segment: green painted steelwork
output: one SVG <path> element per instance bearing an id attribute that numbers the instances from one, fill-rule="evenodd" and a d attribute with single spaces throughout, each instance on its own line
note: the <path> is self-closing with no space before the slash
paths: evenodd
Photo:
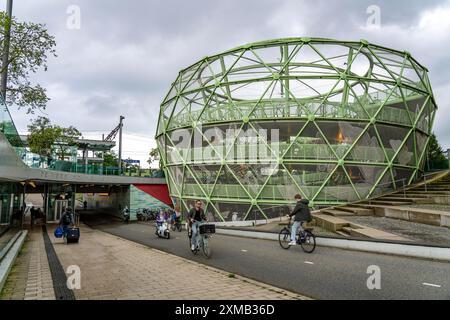
<path id="1" fill-rule="evenodd" d="M 237 219 L 268 219 L 284 213 L 296 192 L 308 198 L 314 206 L 325 206 L 369 198 L 400 186 L 409 184 L 422 173 L 425 152 L 437 108 L 426 69 L 408 53 L 361 41 L 344 41 L 314 38 L 289 38 L 252 43 L 215 55 L 207 57 L 180 71 L 161 105 L 156 137 L 171 195 L 185 211 L 191 206 L 194 199 L 204 199 L 209 216 L 218 221 Z"/>

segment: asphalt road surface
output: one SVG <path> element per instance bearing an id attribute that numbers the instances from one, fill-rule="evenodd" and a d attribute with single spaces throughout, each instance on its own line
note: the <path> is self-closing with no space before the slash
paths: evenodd
<path id="1" fill-rule="evenodd" d="M 208 260 L 200 253 L 195 256 L 190 250 L 186 231 L 171 233 L 171 240 L 157 238 L 153 226 L 137 223 L 126 224 L 115 221 L 104 215 L 82 215 L 82 220 L 89 226 L 132 241 L 179 256 L 282 288 L 317 299 L 435 299 L 450 300 L 450 263 L 353 251 L 322 247 L 317 247 L 315 252 L 311 254 L 304 253 L 299 246 L 284 250 L 274 241 L 252 239 L 221 235 L 214 235 L 210 242 L 212 257 Z M 367 285 L 368 278 L 374 274 L 374 269 L 368 274 L 368 268 L 372 266 L 380 267 L 380 289 L 369 289 Z M 376 285 L 374 281 L 369 282 Z"/>

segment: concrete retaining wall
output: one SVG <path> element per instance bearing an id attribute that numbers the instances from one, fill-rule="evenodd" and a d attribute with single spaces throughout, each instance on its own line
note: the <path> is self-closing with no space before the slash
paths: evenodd
<path id="1" fill-rule="evenodd" d="M 25 241 L 28 231 L 24 230 L 26 231 L 21 231 L 19 235 L 13 238 L 10 243 L 9 242 L 6 248 L 7 252 L 1 260 L 0 263 L 0 292 L 1 292 L 9 274 L 10 270 L 11 270 L 18 255 Z"/>

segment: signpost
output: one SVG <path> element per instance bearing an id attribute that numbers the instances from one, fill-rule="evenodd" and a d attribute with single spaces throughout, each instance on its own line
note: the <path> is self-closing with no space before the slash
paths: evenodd
<path id="1" fill-rule="evenodd" d="M 140 165 L 140 160 L 126 159 L 124 159 L 123 162 L 124 162 L 131 165 L 134 164 Z"/>

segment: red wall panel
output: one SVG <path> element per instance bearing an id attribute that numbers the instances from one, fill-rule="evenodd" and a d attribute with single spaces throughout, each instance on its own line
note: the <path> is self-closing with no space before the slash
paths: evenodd
<path id="1" fill-rule="evenodd" d="M 135 187 L 139 189 L 153 197 L 166 204 L 172 207 L 173 207 L 173 205 L 171 199 L 169 195 L 169 192 L 167 184 L 150 184 L 152 185 L 144 184 L 134 184 Z"/>

